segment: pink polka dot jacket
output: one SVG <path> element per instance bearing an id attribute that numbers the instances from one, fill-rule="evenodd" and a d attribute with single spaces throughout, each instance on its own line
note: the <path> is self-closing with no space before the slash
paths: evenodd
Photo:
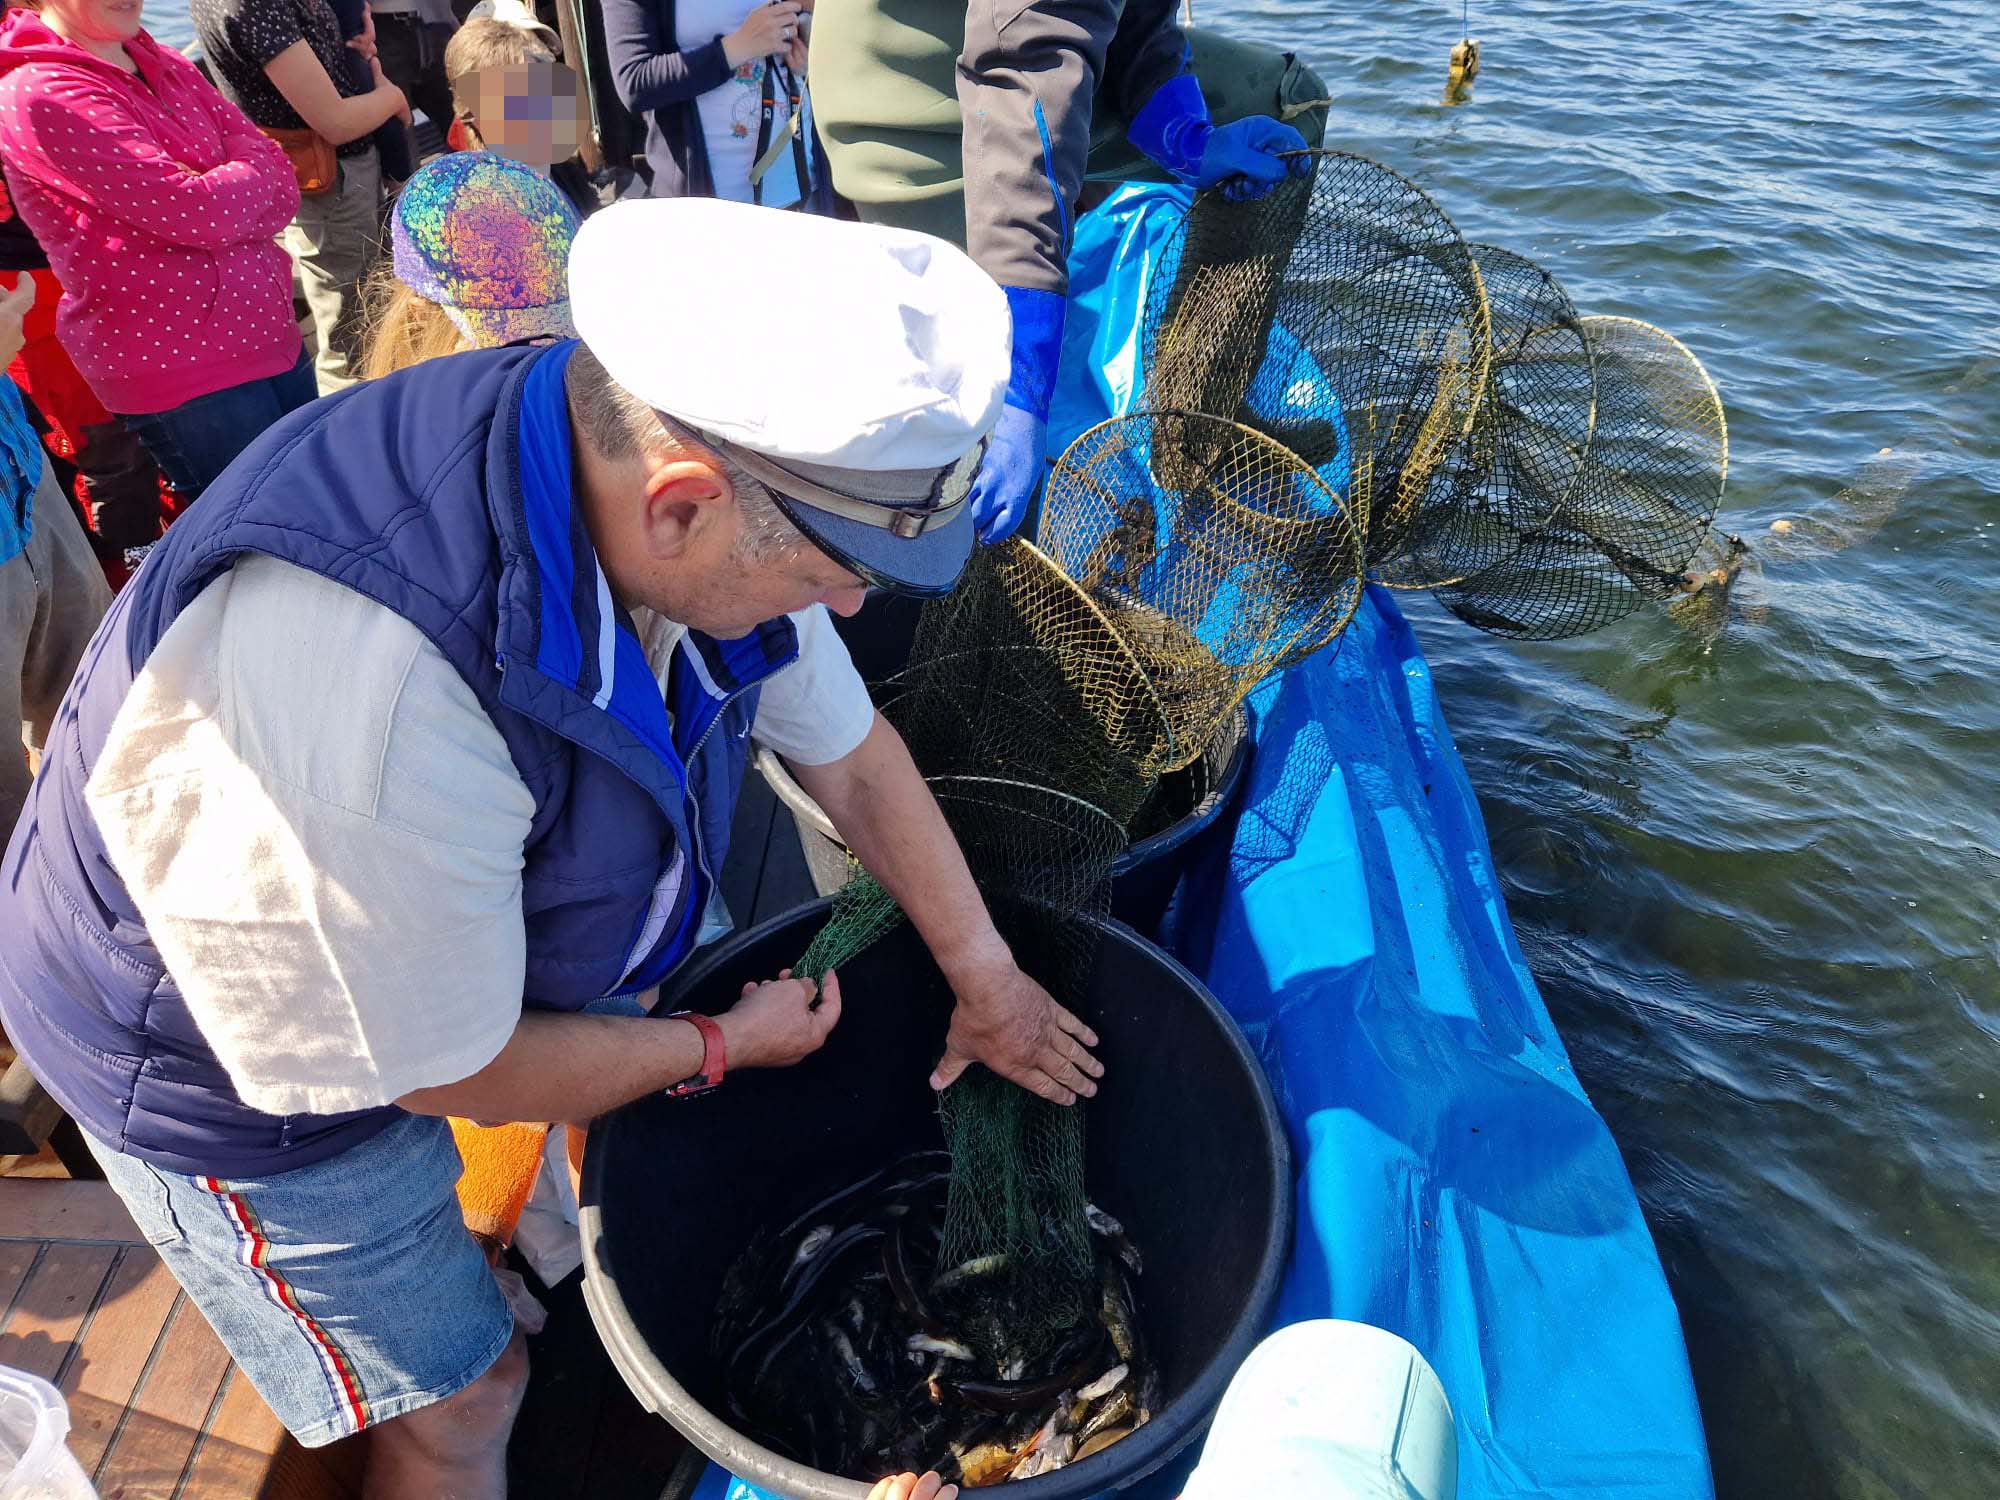
<path id="1" fill-rule="evenodd" d="M 289 258 L 274 238 L 294 216 L 300 198 L 285 154 L 206 81 L 191 63 L 142 32 L 124 48 L 140 73 L 131 74 L 55 34 L 31 11 L 16 8 L 0 22 L 0 158 L 19 213 L 39 239 L 66 294 L 56 320 L 59 339 L 106 408 L 121 414 L 155 413 L 237 384 L 282 373 L 298 359 L 302 342 L 293 315 Z"/>

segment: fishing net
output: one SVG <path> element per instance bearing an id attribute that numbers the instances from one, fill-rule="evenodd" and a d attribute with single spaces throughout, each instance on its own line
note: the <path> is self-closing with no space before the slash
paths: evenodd
<path id="1" fill-rule="evenodd" d="M 1251 427 L 1314 471 L 1362 530 L 1369 574 L 1390 587 L 1432 588 L 1460 619 L 1494 633 L 1533 639 L 1580 634 L 1687 588 L 1687 565 L 1709 530 L 1726 478 L 1726 431 L 1720 399 L 1697 359 L 1667 333 L 1633 319 L 1581 317 L 1555 280 L 1532 262 L 1499 248 L 1469 246 L 1425 193 L 1385 167 L 1344 153 L 1314 152 L 1312 176 L 1288 182 L 1260 201 L 1234 204 L 1213 192 L 1198 199 L 1171 240 L 1149 293 L 1143 330 L 1147 413 L 1155 432 L 1147 449 L 1154 493 L 1193 490 L 1219 464 L 1230 443 L 1226 425 L 1197 426 L 1197 414 Z M 1086 521 L 1083 547 L 1052 539 L 1049 549 L 1093 588 L 1096 541 Z M 1050 503 L 1057 517 L 1078 503 L 1068 489 Z M 1144 492 L 1121 474 L 1124 495 Z"/>
<path id="2" fill-rule="evenodd" d="M 1650 325 L 1623 318 L 1578 317 L 1552 278 L 1528 260 L 1483 246 L 1478 253 L 1493 300 L 1496 347 L 1492 388 L 1493 459 L 1468 496 L 1464 514 L 1498 545 L 1498 556 L 1437 588 L 1439 600 L 1459 618 L 1488 632 L 1523 639 L 1552 639 L 1582 634 L 1686 590 L 1688 566 L 1709 533 L 1726 477 L 1726 426 L 1720 399 L 1698 360 L 1671 336 Z"/>
<path id="3" fill-rule="evenodd" d="M 1362 533 L 1343 500 L 1318 471 L 1280 443 L 1238 422 L 1197 413 L 1155 411 L 1105 422 L 1081 435 L 1054 466 L 1045 495 L 1039 541 L 1050 557 L 1115 625 L 1154 693 L 1173 740 L 1165 770 L 1196 760 L 1249 691 L 1266 675 L 1314 652 L 1336 636 L 1358 609 L 1363 590 Z"/>
<path id="4" fill-rule="evenodd" d="M 1343 152 L 1314 152 L 1311 176 L 1289 179 L 1260 200 L 1235 204 L 1212 192 L 1198 200 L 1169 244 L 1149 294 L 1143 333 L 1147 406 L 1162 414 L 1198 413 L 1231 419 L 1268 437 L 1314 469 L 1364 531 L 1367 561 L 1376 567 L 1428 543 L 1451 501 L 1443 460 L 1471 430 L 1484 398 L 1491 348 L 1487 298 L 1472 253 L 1449 219 L 1421 189 L 1383 166 Z M 1155 443 L 1156 478 L 1168 490 L 1184 490 L 1209 456 L 1206 445 L 1188 443 Z"/>
<path id="5" fill-rule="evenodd" d="M 1022 968 L 1063 1002 L 1084 992 L 1095 957 L 1095 918 L 1108 913 L 1111 870 L 1175 745 L 1153 685 L 1103 610 L 1031 545 L 1019 541 L 977 551 L 955 593 L 924 606 L 907 670 L 877 688 L 878 706 L 904 739 L 962 850 L 994 921 Z M 1083 1111 L 1054 1105 L 976 1066 L 940 1096 L 940 1112 L 953 1170 L 933 1295 L 994 1367 L 1034 1357 L 1087 1313 L 1095 1268 L 1084 1209 Z M 892 897 L 863 873 L 842 889 L 830 920 L 799 963 L 802 971 L 819 975 L 864 948 L 901 917 Z"/>

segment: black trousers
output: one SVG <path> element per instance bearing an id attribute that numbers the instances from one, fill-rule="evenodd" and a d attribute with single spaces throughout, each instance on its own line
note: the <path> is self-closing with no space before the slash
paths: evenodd
<path id="1" fill-rule="evenodd" d="M 414 13 L 375 14 L 375 18 L 378 59 L 387 78 L 402 89 L 412 106 L 431 120 L 441 134 L 448 131 L 453 115 L 452 99 L 442 57 L 455 28 L 425 23 Z M 420 160 L 413 135 L 410 145 L 412 163 Z"/>

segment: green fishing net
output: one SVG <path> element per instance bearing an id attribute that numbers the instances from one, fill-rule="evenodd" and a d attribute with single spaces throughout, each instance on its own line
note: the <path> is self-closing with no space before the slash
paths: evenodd
<path id="1" fill-rule="evenodd" d="M 1084 993 L 1095 956 L 1095 918 L 1108 914 L 1111 869 L 1174 746 L 1151 685 L 1102 611 L 1035 548 L 1019 541 L 977 551 L 955 593 L 924 607 L 907 669 L 877 690 L 878 707 L 901 734 L 952 830 L 997 927 L 1022 968 L 1062 1001 Z M 976 1065 L 940 1097 L 940 1114 L 953 1168 L 933 1298 L 996 1370 L 1034 1356 L 1086 1314 L 1094 1282 L 1085 1207 L 1083 1110 L 1053 1105 Z M 801 971 L 820 974 L 865 948 L 901 917 L 893 899 L 864 873 L 840 891 L 831 917 L 801 960 Z"/>

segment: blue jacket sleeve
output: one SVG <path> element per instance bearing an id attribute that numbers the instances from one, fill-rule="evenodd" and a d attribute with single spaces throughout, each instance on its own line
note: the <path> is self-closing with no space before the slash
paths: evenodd
<path id="1" fill-rule="evenodd" d="M 691 100 L 724 84 L 731 73 L 719 35 L 701 46 L 682 50 L 672 46 L 672 6 L 655 0 L 602 0 L 601 11 L 608 54 L 617 95 L 628 109 L 640 114 Z"/>

